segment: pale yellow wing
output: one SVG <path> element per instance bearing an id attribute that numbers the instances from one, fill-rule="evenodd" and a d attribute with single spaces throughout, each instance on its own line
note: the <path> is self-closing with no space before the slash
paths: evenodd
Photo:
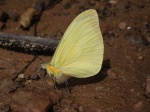
<path id="1" fill-rule="evenodd" d="M 95 10 L 91 9 L 85 11 L 84 12 L 77 16 L 68 28 L 63 37 L 57 48 L 51 61 L 50 64 L 57 68 L 60 68 L 63 72 L 64 74 L 69 76 L 81 78 L 88 77 L 92 76 L 98 73 L 101 68 L 102 64 L 104 48 L 103 43 L 102 35 L 99 27 L 99 23 L 98 16 Z"/>

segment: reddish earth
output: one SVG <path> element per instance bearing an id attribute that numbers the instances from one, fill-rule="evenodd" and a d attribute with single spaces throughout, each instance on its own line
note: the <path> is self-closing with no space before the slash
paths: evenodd
<path id="1" fill-rule="evenodd" d="M 57 89 L 53 88 L 53 84 L 49 77 L 46 78 L 40 74 L 39 69 L 42 63 L 38 58 L 28 67 L 24 73 L 19 75 L 14 81 L 13 79 L 35 56 L 32 54 L 28 54 L 25 52 L 18 52 L 10 50 L 6 48 L 0 48 L 0 111 L 3 112 L 52 112 L 123 112 L 150 112 L 150 36 L 150 4 L 149 0 L 136 0 L 132 1 L 128 0 L 71 0 L 63 0 L 56 4 L 52 7 L 45 10 L 43 12 L 37 26 L 37 36 L 45 37 L 46 36 L 60 38 L 73 19 L 81 12 L 90 8 L 96 9 L 98 13 L 100 21 L 100 25 L 103 35 L 105 51 L 104 52 L 104 58 L 102 70 L 95 76 L 89 78 L 83 79 L 72 78 L 68 80 L 71 93 L 70 96 L 67 88 L 63 85 L 59 85 Z M 20 1 L 16 0 L 0 0 L 0 8 L 7 12 L 10 17 L 5 23 L 5 26 L 1 32 L 24 35 L 34 35 L 34 26 L 32 25 L 29 30 L 22 30 L 20 27 L 17 31 L 18 21 L 14 21 L 12 18 L 17 15 L 19 15 L 26 11 L 30 7 L 32 7 L 36 0 L 29 1 L 23 0 Z M 45 62 L 49 62 L 52 56 L 45 56 L 44 55 L 39 55 Z"/>

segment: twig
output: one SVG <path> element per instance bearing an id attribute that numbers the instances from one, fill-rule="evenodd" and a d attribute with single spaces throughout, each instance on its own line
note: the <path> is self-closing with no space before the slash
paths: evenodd
<path id="1" fill-rule="evenodd" d="M 16 35 L 12 34 L 8 34 L 0 32 L 0 47 L 14 49 L 12 50 L 23 51 L 31 52 L 42 53 L 46 53 L 52 51 L 54 51 L 55 50 L 57 45 L 58 45 L 59 41 L 58 39 L 50 38 L 45 38 L 30 36 Z"/>

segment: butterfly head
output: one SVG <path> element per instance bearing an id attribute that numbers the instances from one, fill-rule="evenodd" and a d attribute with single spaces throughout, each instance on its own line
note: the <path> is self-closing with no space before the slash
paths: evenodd
<path id="1" fill-rule="evenodd" d="M 53 66 L 49 64 L 44 64 L 43 63 L 42 68 L 46 69 L 47 72 L 50 76 L 52 74 L 53 75 L 57 78 L 61 77 L 63 74 L 61 70 L 56 68 Z"/>

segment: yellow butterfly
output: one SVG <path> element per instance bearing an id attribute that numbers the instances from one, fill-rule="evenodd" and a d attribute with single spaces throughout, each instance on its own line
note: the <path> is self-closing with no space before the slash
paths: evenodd
<path id="1" fill-rule="evenodd" d="M 99 21 L 97 13 L 94 9 L 90 9 L 83 12 L 76 17 L 66 31 L 61 40 L 58 46 L 50 63 L 44 64 L 42 64 L 42 68 L 46 69 L 48 74 L 51 75 L 51 74 L 55 76 L 55 78 L 61 78 L 63 75 L 68 76 L 79 78 L 84 78 L 96 75 L 100 70 L 102 65 L 104 49 L 103 40 L 101 32 L 99 26 Z"/>

